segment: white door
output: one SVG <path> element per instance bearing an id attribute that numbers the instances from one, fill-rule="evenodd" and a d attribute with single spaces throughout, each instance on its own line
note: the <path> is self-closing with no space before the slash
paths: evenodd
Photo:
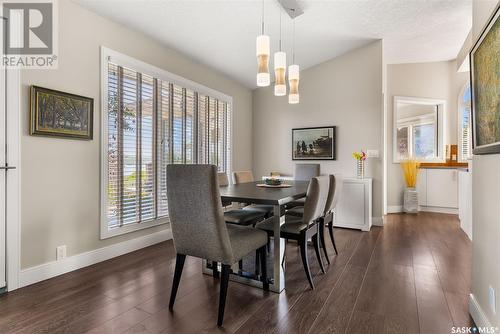
<path id="1" fill-rule="evenodd" d="M 7 176 L 6 145 L 6 69 L 0 69 L 0 288 L 4 288 L 6 285 L 6 209 L 6 180 Z"/>

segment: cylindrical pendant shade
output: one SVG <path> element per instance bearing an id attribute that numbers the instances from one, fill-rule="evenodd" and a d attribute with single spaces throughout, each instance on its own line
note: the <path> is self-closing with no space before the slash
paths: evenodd
<path id="1" fill-rule="evenodd" d="M 262 87 L 270 85 L 269 62 L 270 48 L 270 41 L 269 36 L 265 35 L 259 35 L 256 40 L 256 52 L 258 65 L 257 82 L 257 86 Z"/>
<path id="2" fill-rule="evenodd" d="M 299 83 L 299 72 L 300 70 L 298 65 L 290 65 L 288 69 L 288 76 L 289 84 L 290 88 L 289 99 L 288 98 L 290 104 L 295 104 L 299 103 L 299 89 L 298 91 Z"/>
<path id="3" fill-rule="evenodd" d="M 286 52 L 275 52 L 274 57 L 275 82 L 275 87 L 274 92 L 275 96 L 282 96 L 286 95 Z"/>

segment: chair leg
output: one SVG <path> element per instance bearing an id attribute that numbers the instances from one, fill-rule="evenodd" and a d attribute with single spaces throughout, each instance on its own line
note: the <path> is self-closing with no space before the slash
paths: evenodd
<path id="1" fill-rule="evenodd" d="M 286 255 L 286 243 L 284 243 L 284 253 L 283 258 L 281 262 L 281 266 L 283 267 L 285 261 Z"/>
<path id="2" fill-rule="evenodd" d="M 267 267 L 266 250 L 266 246 L 263 246 L 258 252 L 260 257 L 261 275 L 261 279 L 263 283 L 263 287 L 265 291 L 269 291 L 269 285 L 267 277 Z"/>
<path id="3" fill-rule="evenodd" d="M 325 227 L 324 222 L 321 222 L 320 226 L 319 235 L 321 246 L 322 247 L 328 264 L 330 264 L 330 261 L 326 247 L 326 245 L 324 237 L 324 229 Z"/>
<path id="4" fill-rule="evenodd" d="M 219 278 L 218 263 L 215 261 L 212 262 L 213 276 L 215 278 Z"/>
<path id="5" fill-rule="evenodd" d="M 308 280 L 312 290 L 313 288 L 314 290 L 314 285 L 309 267 L 308 259 L 307 254 L 307 239 L 304 233 L 300 238 L 299 243 L 302 260 L 305 272 Z"/>
<path id="6" fill-rule="evenodd" d="M 316 255 L 318 262 L 319 262 L 322 273 L 325 273 L 325 271 L 321 255 L 319 247 L 319 231 L 317 231 L 317 232 L 312 238 L 312 240 Z"/>
<path id="7" fill-rule="evenodd" d="M 218 314 L 218 319 L 217 324 L 219 327 L 222 326 L 224 315 L 225 305 L 226 299 L 229 280 L 230 269 L 230 265 L 222 264 L 221 276 L 220 289 L 219 303 Z"/>
<path id="8" fill-rule="evenodd" d="M 338 253 L 335 242 L 334 238 L 333 229 L 333 222 L 330 222 L 328 225 L 329 232 L 331 240 L 332 243 L 336 254 L 338 255 Z"/>
<path id="9" fill-rule="evenodd" d="M 258 249 L 255 254 L 255 263 L 254 272 L 257 277 L 260 273 L 259 271 L 260 263 L 260 254 Z M 264 249 L 265 251 L 267 250 L 265 249 Z"/>
<path id="10" fill-rule="evenodd" d="M 169 305 L 169 309 L 172 310 L 175 302 L 176 296 L 178 289 L 186 256 L 186 255 L 182 254 L 178 254 L 176 255 L 176 259 L 175 270 L 173 280 Z"/>

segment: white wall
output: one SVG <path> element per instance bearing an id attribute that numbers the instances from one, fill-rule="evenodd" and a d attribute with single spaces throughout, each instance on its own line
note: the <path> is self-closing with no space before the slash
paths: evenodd
<path id="1" fill-rule="evenodd" d="M 500 154 L 494 155 L 474 155 L 473 160 L 473 202 L 472 206 L 473 214 L 473 258 L 472 281 L 472 292 L 480 307 L 493 326 L 500 327 L 500 268 L 499 261 L 500 253 L 499 249 L 500 229 Z M 481 31 L 484 27 L 498 2 L 496 0 L 490 1 L 483 1 L 473 0 L 473 41 L 476 41 Z M 495 315 L 491 310 L 488 301 L 488 289 L 490 285 L 496 290 L 497 297 L 496 304 L 497 310 Z M 480 326 L 479 320 L 476 316 L 475 320 Z"/>
<path id="2" fill-rule="evenodd" d="M 355 160 L 351 157 L 352 152 L 362 149 L 377 149 L 382 157 L 383 144 L 382 129 L 383 122 L 382 67 L 382 41 L 377 41 L 331 60 L 308 69 L 301 72 L 300 91 L 300 105 L 289 105 L 286 97 L 274 97 L 272 87 L 254 90 L 253 99 L 253 170 L 256 176 L 268 175 L 271 170 L 292 175 L 295 164 L 304 161 L 292 161 L 291 128 L 337 125 L 337 161 L 321 161 L 321 173 L 340 172 L 346 177 L 355 175 Z M 368 160 L 366 176 L 374 178 L 374 199 L 373 216 L 382 217 L 382 159 Z"/>
<path id="3" fill-rule="evenodd" d="M 74 255 L 154 232 L 165 227 L 154 228 L 105 240 L 99 240 L 100 124 L 100 86 L 99 47 L 103 45 L 222 92 L 234 98 L 234 169 L 250 169 L 252 165 L 252 94 L 250 90 L 214 71 L 201 65 L 145 36 L 97 15 L 70 1 L 59 1 L 59 66 L 57 70 L 31 70 L 21 71 L 22 91 L 22 120 L 24 127 L 21 140 L 22 179 L 21 266 L 25 268 L 55 260 L 57 245 L 67 245 L 68 256 Z M 93 98 L 95 103 L 94 124 L 94 140 L 84 141 L 28 136 L 29 114 L 29 85 L 36 85 L 86 96 Z"/>
<path id="4" fill-rule="evenodd" d="M 393 163 L 393 102 L 394 96 L 405 96 L 427 98 L 442 99 L 447 101 L 445 144 L 457 144 L 458 96 L 460 91 L 467 81 L 469 76 L 468 72 L 457 73 L 455 60 L 446 62 L 440 62 L 405 64 L 388 65 L 387 74 L 387 108 L 388 112 L 387 119 L 387 126 L 388 186 L 388 208 L 402 206 L 402 198 L 405 185 L 400 165 Z"/>

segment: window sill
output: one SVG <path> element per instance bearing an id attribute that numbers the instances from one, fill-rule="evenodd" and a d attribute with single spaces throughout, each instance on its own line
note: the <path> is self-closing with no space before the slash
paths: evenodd
<path id="1" fill-rule="evenodd" d="M 115 227 L 110 229 L 106 226 L 102 226 L 100 235 L 100 239 L 102 240 L 129 233 L 157 226 L 163 225 L 169 223 L 169 218 L 161 218 L 159 219 L 151 220 L 138 223 L 131 224 L 120 227 Z"/>

